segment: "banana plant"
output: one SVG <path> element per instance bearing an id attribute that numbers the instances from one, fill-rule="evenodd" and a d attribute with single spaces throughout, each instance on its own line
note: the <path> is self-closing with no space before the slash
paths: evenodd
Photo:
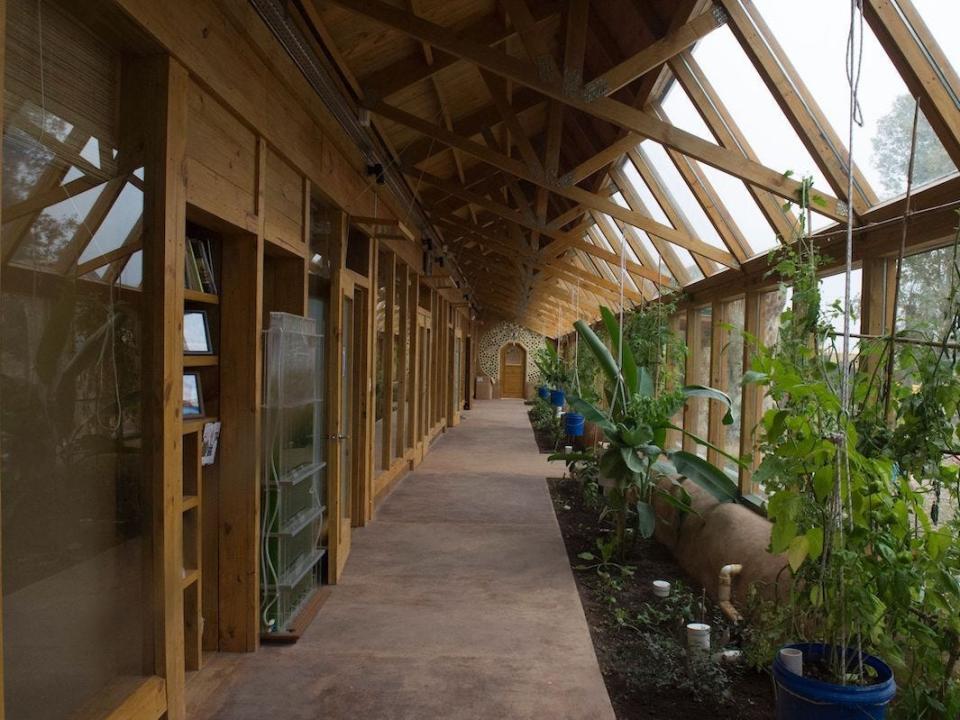
<path id="1" fill-rule="evenodd" d="M 691 511 L 691 497 L 682 484 L 675 479 L 669 492 L 658 484 L 659 478 L 682 476 L 699 485 L 721 502 L 734 502 L 740 499 L 739 487 L 722 470 L 690 451 L 665 449 L 667 431 L 675 430 L 690 438 L 697 444 L 710 448 L 739 465 L 739 459 L 720 448 L 672 423 L 671 419 L 692 397 L 720 403 L 724 410 L 723 424 L 733 423 L 731 398 L 720 390 L 698 385 L 689 385 L 656 397 L 653 380 L 647 368 L 638 365 L 627 342 L 620 343 L 621 330 L 612 310 L 601 306 L 601 316 L 611 339 L 611 346 L 617 349 L 619 362 L 588 324 L 581 320 L 574 325 L 584 344 L 595 357 L 606 379 L 607 410 L 602 410 L 580 397 L 571 398 L 571 407 L 601 429 L 610 446 L 599 457 L 600 474 L 614 483 L 608 491 L 606 512 L 614 513 L 617 541 L 622 544 L 629 516 L 635 513 L 638 533 L 646 539 L 653 535 L 657 522 L 652 501 L 656 495 L 683 513 Z M 550 460 L 576 460 L 580 455 L 559 453 L 550 456 Z"/>
<path id="2" fill-rule="evenodd" d="M 548 343 L 542 348 L 538 352 L 534 362 L 539 371 L 541 379 L 553 389 L 565 389 L 569 383 L 570 375 L 566 368 L 563 360 L 559 355 L 554 347 Z"/>

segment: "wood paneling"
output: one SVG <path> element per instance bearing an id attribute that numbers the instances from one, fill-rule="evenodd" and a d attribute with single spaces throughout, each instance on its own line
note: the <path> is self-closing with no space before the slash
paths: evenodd
<path id="1" fill-rule="evenodd" d="M 304 199 L 302 179 L 298 172 L 272 149 L 268 147 L 266 160 L 265 209 L 265 240 L 287 247 L 301 254 L 305 252 L 303 239 Z"/>
<path id="2" fill-rule="evenodd" d="M 216 99 L 194 82 L 190 82 L 187 95 L 189 116 L 187 142 L 188 201 L 240 227 L 250 228 L 255 221 L 256 167 L 256 136 Z"/>

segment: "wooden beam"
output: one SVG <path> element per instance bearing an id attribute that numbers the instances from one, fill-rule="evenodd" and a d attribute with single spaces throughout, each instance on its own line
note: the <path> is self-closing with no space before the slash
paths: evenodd
<path id="1" fill-rule="evenodd" d="M 649 45 L 641 51 L 608 70 L 587 84 L 584 89 L 584 94 L 589 97 L 595 95 L 608 96 L 664 63 L 679 52 L 689 47 L 726 22 L 724 13 L 711 6 L 692 20 L 670 32 L 662 38 Z"/>
<path id="2" fill-rule="evenodd" d="M 501 76 L 527 86 L 592 116 L 627 129 L 638 136 L 637 143 L 643 138 L 650 138 L 792 201 L 798 200 L 802 184 L 780 173 L 663 121 L 648 113 L 607 97 L 566 96 L 561 84 L 543 80 L 535 67 L 498 51 L 458 36 L 450 30 L 402 11 L 380 0 L 328 0 L 394 29 L 457 55 Z M 813 195 L 821 213 L 836 220 L 845 220 L 846 212 L 838 206 L 838 199 L 818 191 Z"/>
<path id="3" fill-rule="evenodd" d="M 433 52 L 433 64 L 427 63 L 424 57 L 418 52 L 391 64 L 385 68 L 374 72 L 359 79 L 359 83 L 364 89 L 365 96 L 385 99 L 435 75 L 461 60 L 458 56 L 442 52 Z M 504 24 L 494 13 L 480 19 L 465 27 L 459 29 L 458 33 L 486 46 L 499 46 L 517 35 L 516 27 L 506 28 Z M 552 33 L 559 26 L 559 12 L 551 11 L 536 19 L 536 32 Z"/>
<path id="4" fill-rule="evenodd" d="M 747 139 L 734 122 L 722 101 L 709 82 L 691 53 L 682 53 L 670 63 L 670 68 L 709 129 L 723 146 L 741 153 L 749 160 L 754 161 L 758 159 Z M 793 214 L 783 209 L 783 204 L 776 196 L 765 189 L 747 183 L 746 187 L 757 203 L 761 211 L 776 234 L 787 240 L 791 238 L 795 222 Z M 658 104 L 656 111 L 664 119 L 667 115 Z M 681 165 L 676 159 L 674 164 Z"/>
<path id="5" fill-rule="evenodd" d="M 567 186 L 551 182 L 542 175 L 530 172 L 522 162 L 514 160 L 399 109 L 382 103 L 371 103 L 371 110 L 387 118 L 434 137 L 441 141 L 470 153 L 482 160 L 522 179 L 544 187 L 557 194 L 589 208 L 603 212 L 641 229 L 730 267 L 737 267 L 738 263 L 730 253 L 711 246 L 667 225 L 660 223 L 641 213 L 631 211 L 608 199 L 573 185 Z M 404 171 L 410 176 L 436 184 L 435 180 L 427 180 L 428 174 L 415 168 L 404 166 Z M 538 227 L 530 227 L 546 235 L 551 234 Z"/>

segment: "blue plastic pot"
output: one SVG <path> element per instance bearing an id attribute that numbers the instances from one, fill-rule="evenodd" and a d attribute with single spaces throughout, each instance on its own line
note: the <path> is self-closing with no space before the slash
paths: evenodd
<path id="1" fill-rule="evenodd" d="M 564 416 L 564 426 L 566 435 L 572 437 L 582 437 L 584 433 L 584 416 L 574 412 L 567 412 Z"/>
<path id="2" fill-rule="evenodd" d="M 773 667 L 773 673 L 776 686 L 776 720 L 863 720 L 867 718 L 882 720 L 886 717 L 887 707 L 896 694 L 896 686 L 891 668 L 879 659 L 871 656 L 864 656 L 863 663 L 876 671 L 877 683 L 866 686 L 842 686 L 795 674 L 788 669 L 777 654 Z M 825 644 L 794 644 L 785 647 L 801 649 L 805 665 L 821 659 L 831 651 Z M 853 649 L 847 651 L 851 656 L 855 653 Z"/>
<path id="3" fill-rule="evenodd" d="M 548 387 L 544 385 L 542 385 L 537 388 L 538 397 L 545 400 L 550 397 L 550 391 Z"/>
<path id="4" fill-rule="evenodd" d="M 550 391 L 550 401 L 553 406 L 560 408 L 564 407 L 565 401 L 565 395 L 563 390 L 555 389 Z"/>

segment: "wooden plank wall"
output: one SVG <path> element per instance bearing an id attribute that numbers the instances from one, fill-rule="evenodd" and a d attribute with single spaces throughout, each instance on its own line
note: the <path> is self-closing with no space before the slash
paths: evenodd
<path id="1" fill-rule="evenodd" d="M 144 620 L 148 641 L 144 662 L 155 673 L 132 685 L 124 698 L 99 697 L 97 716 L 180 720 L 186 716 L 183 569 L 183 425 L 180 390 L 182 380 L 185 237 L 187 217 L 217 231 L 221 242 L 219 409 L 222 425 L 214 505 L 202 515 L 215 526 L 202 529 L 204 581 L 204 615 L 212 619 L 203 646 L 228 651 L 255 651 L 259 643 L 258 524 L 261 468 L 260 415 L 263 317 L 268 310 L 305 311 L 312 191 L 329 200 L 335 268 L 330 316 L 328 395 L 331 433 L 338 429 L 340 276 L 350 215 L 397 217 L 387 196 L 375 202 L 373 189 L 360 171 L 357 149 L 344 145 L 344 136 L 249 5 L 228 0 L 114 0 L 115 5 L 170 52 L 124 60 L 121 109 L 123 145 L 145 165 L 144 256 L 144 428 L 149 462 L 151 531 L 145 543 L 153 609 Z M 363 504 L 358 525 L 372 518 L 375 500 L 420 459 L 429 440 L 418 432 L 417 414 L 429 412 L 431 398 L 437 403 L 436 424 L 422 423 L 427 435 L 442 430 L 447 420 L 440 406 L 451 394 L 447 387 L 418 388 L 421 353 L 430 353 L 429 371 L 437 383 L 452 380 L 450 333 L 452 291 L 432 291 L 432 347 L 419 347 L 417 324 L 422 256 L 418 240 L 371 240 L 364 322 L 367 341 L 359 387 L 364 397 Z M 402 452 L 375 478 L 372 465 L 374 316 L 378 247 L 388 252 L 389 323 L 393 345 L 393 309 L 398 303 L 398 338 L 411 346 L 397 368 L 412 411 L 387 430 L 385 442 L 394 443 L 393 432 L 404 436 Z M 338 518 L 339 456 L 332 446 L 328 471 L 330 516 Z M 331 523 L 329 545 L 333 582 L 343 564 L 337 523 Z M 401 282 L 399 304 L 392 283 Z M 0 0 L 0 22 L 4 18 L 5 0 Z"/>

